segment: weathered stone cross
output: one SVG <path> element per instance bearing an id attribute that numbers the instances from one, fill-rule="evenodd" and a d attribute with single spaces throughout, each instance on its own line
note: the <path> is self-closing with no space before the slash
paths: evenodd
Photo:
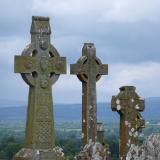
<path id="1" fill-rule="evenodd" d="M 114 96 L 113 95 L 111 105 L 112 103 L 112 109 L 113 111 L 117 111 L 120 115 L 120 160 L 126 160 L 126 156 L 131 145 L 133 144 L 137 144 L 138 140 L 138 135 L 142 128 L 144 128 L 145 124 L 145 122 L 139 112 L 142 112 L 144 109 L 144 100 L 138 96 L 139 95 L 135 92 L 136 88 L 133 86 L 124 86 L 120 88 L 120 93 L 116 96 Z"/>
<path id="2" fill-rule="evenodd" d="M 82 57 L 78 60 L 76 64 L 72 64 L 71 67 L 71 74 L 77 74 L 77 75 L 81 82 L 82 81 L 83 88 L 82 105 L 82 139 L 83 145 L 87 144 L 89 139 L 91 139 L 94 143 L 95 141 L 97 136 L 97 132 L 96 128 L 97 124 L 97 106 L 96 87 L 96 81 L 98 81 L 100 79 L 101 75 L 104 75 L 108 73 L 108 66 L 104 64 L 102 64 L 100 60 L 96 57 L 96 49 L 93 43 L 85 43 L 82 50 Z"/>
<path id="3" fill-rule="evenodd" d="M 29 86 L 29 94 L 28 107 L 26 128 L 25 137 L 25 148 L 38 149 L 51 149 L 55 146 L 54 127 L 52 96 L 52 90 L 51 86 L 57 81 L 60 74 L 66 74 L 66 57 L 60 57 L 57 51 L 50 43 L 50 37 L 51 31 L 49 22 L 49 18 L 43 17 L 32 17 L 31 34 L 31 43 L 23 51 L 21 56 L 15 56 L 15 73 L 21 73 L 23 79 Z"/>

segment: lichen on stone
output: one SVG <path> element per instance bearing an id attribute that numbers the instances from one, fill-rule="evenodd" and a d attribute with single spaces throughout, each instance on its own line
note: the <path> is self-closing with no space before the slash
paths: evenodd
<path id="1" fill-rule="evenodd" d="M 160 160 L 160 134 L 151 134 L 144 142 L 141 146 L 131 145 L 130 149 L 127 155 L 126 160 Z"/>

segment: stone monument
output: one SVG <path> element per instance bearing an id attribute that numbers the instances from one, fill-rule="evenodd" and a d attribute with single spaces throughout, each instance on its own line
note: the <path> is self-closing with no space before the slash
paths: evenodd
<path id="1" fill-rule="evenodd" d="M 126 158 L 126 160 L 159 160 L 160 158 L 160 134 L 156 133 L 158 134 L 152 134 L 144 141 L 142 145 L 138 146 L 139 145 L 133 145 L 131 146 Z"/>
<path id="2" fill-rule="evenodd" d="M 139 96 L 135 91 L 137 89 L 133 86 L 124 86 L 120 88 L 120 92 L 117 96 L 113 96 L 112 99 L 111 106 L 112 104 L 112 109 L 113 111 L 117 111 L 120 115 L 120 158 L 118 159 L 122 160 L 126 160 L 126 156 L 131 145 L 133 144 L 137 144 L 138 142 L 138 137 L 139 133 L 144 126 L 145 126 L 145 122 L 139 112 L 142 112 L 144 109 L 144 99 L 140 97 Z"/>
<path id="3" fill-rule="evenodd" d="M 101 75 L 104 75 L 108 73 L 108 65 L 104 64 L 102 64 L 100 60 L 96 56 L 96 49 L 93 43 L 85 43 L 82 50 L 82 57 L 78 60 L 76 64 L 71 64 L 71 74 L 76 74 L 79 79 L 82 83 L 82 109 L 82 139 L 83 145 L 84 145 L 88 143 L 90 139 L 94 142 L 96 141 L 97 133 L 97 106 L 96 87 L 96 83 L 101 77 Z"/>
<path id="4" fill-rule="evenodd" d="M 104 128 L 102 123 L 100 122 L 98 122 L 97 125 L 97 141 L 101 143 L 102 145 L 104 142 Z"/>
<path id="5" fill-rule="evenodd" d="M 104 75 L 108 73 L 108 65 L 104 64 L 102 64 L 100 60 L 96 56 L 96 49 L 93 43 L 85 43 L 82 50 L 82 57 L 78 60 L 76 64 L 72 64 L 71 67 L 71 74 L 76 74 L 79 79 L 82 83 L 82 135 L 82 140 L 83 148 L 79 155 L 77 157 L 78 160 L 88 159 L 86 160 L 95 159 L 100 153 L 104 152 L 104 148 L 101 143 L 97 141 L 97 104 L 96 87 L 96 83 L 101 77 L 101 75 Z"/>
<path id="6" fill-rule="evenodd" d="M 61 148 L 55 147 L 54 122 L 53 113 L 52 90 L 52 86 L 58 79 L 61 74 L 66 74 L 66 58 L 60 56 L 57 50 L 52 46 L 50 42 L 50 38 L 51 30 L 49 22 L 49 18 L 45 17 L 36 17 L 32 16 L 32 23 L 30 33 L 31 31 L 31 42 L 23 51 L 21 56 L 15 56 L 15 68 L 14 66 L 15 73 L 20 73 L 24 81 L 29 85 L 29 89 L 28 106 L 26 127 L 25 136 L 25 143 L 23 148 L 14 156 L 13 160 L 64 160 L 64 155 Z"/>

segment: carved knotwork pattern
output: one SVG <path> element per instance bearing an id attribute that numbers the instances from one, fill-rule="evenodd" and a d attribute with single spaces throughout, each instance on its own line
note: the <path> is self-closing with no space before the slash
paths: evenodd
<path id="1" fill-rule="evenodd" d="M 50 106 L 50 96 L 48 92 L 41 92 L 40 94 L 39 92 L 39 97 L 42 97 L 40 98 L 39 99 L 39 106 L 36 111 L 37 112 L 36 127 L 37 125 L 36 133 L 37 141 L 40 145 L 45 146 L 45 145 L 47 146 L 49 142 L 49 141 L 53 135 L 52 130 L 53 129 L 52 124 L 52 114 Z"/>
<path id="2" fill-rule="evenodd" d="M 37 141 L 41 143 L 40 144 L 44 145 L 48 143 L 49 143 L 50 137 L 51 139 L 52 131 L 50 126 L 53 124 L 51 122 L 47 122 L 41 121 L 43 122 L 37 122 L 37 128 L 36 132 L 37 136 L 35 137 L 37 137 Z"/>
<path id="3" fill-rule="evenodd" d="M 51 119 L 52 115 L 51 113 L 52 113 L 50 106 L 50 94 L 47 92 L 41 92 L 40 94 L 39 92 L 39 97 L 42 97 L 40 98 L 39 99 L 39 106 L 36 111 L 37 113 L 37 121 L 49 121 Z"/>

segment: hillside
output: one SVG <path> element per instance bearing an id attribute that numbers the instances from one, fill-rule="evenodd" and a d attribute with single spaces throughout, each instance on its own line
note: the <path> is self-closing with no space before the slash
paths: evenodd
<path id="1" fill-rule="evenodd" d="M 70 121 L 80 121 L 81 119 L 81 104 L 55 104 L 54 108 L 55 114 L 55 120 Z M 26 106 L 22 105 L 16 105 L 14 104 L 13 106 L 9 105 L 5 105 L 0 102 L 0 121 L 24 121 L 26 117 Z M 145 112 L 143 114 L 146 120 L 160 120 L 160 109 L 159 111 L 160 105 L 160 97 L 157 97 L 153 98 L 147 98 L 145 102 L 146 104 Z M 114 121 L 118 121 L 119 117 L 118 114 L 111 111 L 110 103 L 98 103 L 98 119 L 103 120 Z M 8 103 L 9 104 L 9 100 Z"/>

